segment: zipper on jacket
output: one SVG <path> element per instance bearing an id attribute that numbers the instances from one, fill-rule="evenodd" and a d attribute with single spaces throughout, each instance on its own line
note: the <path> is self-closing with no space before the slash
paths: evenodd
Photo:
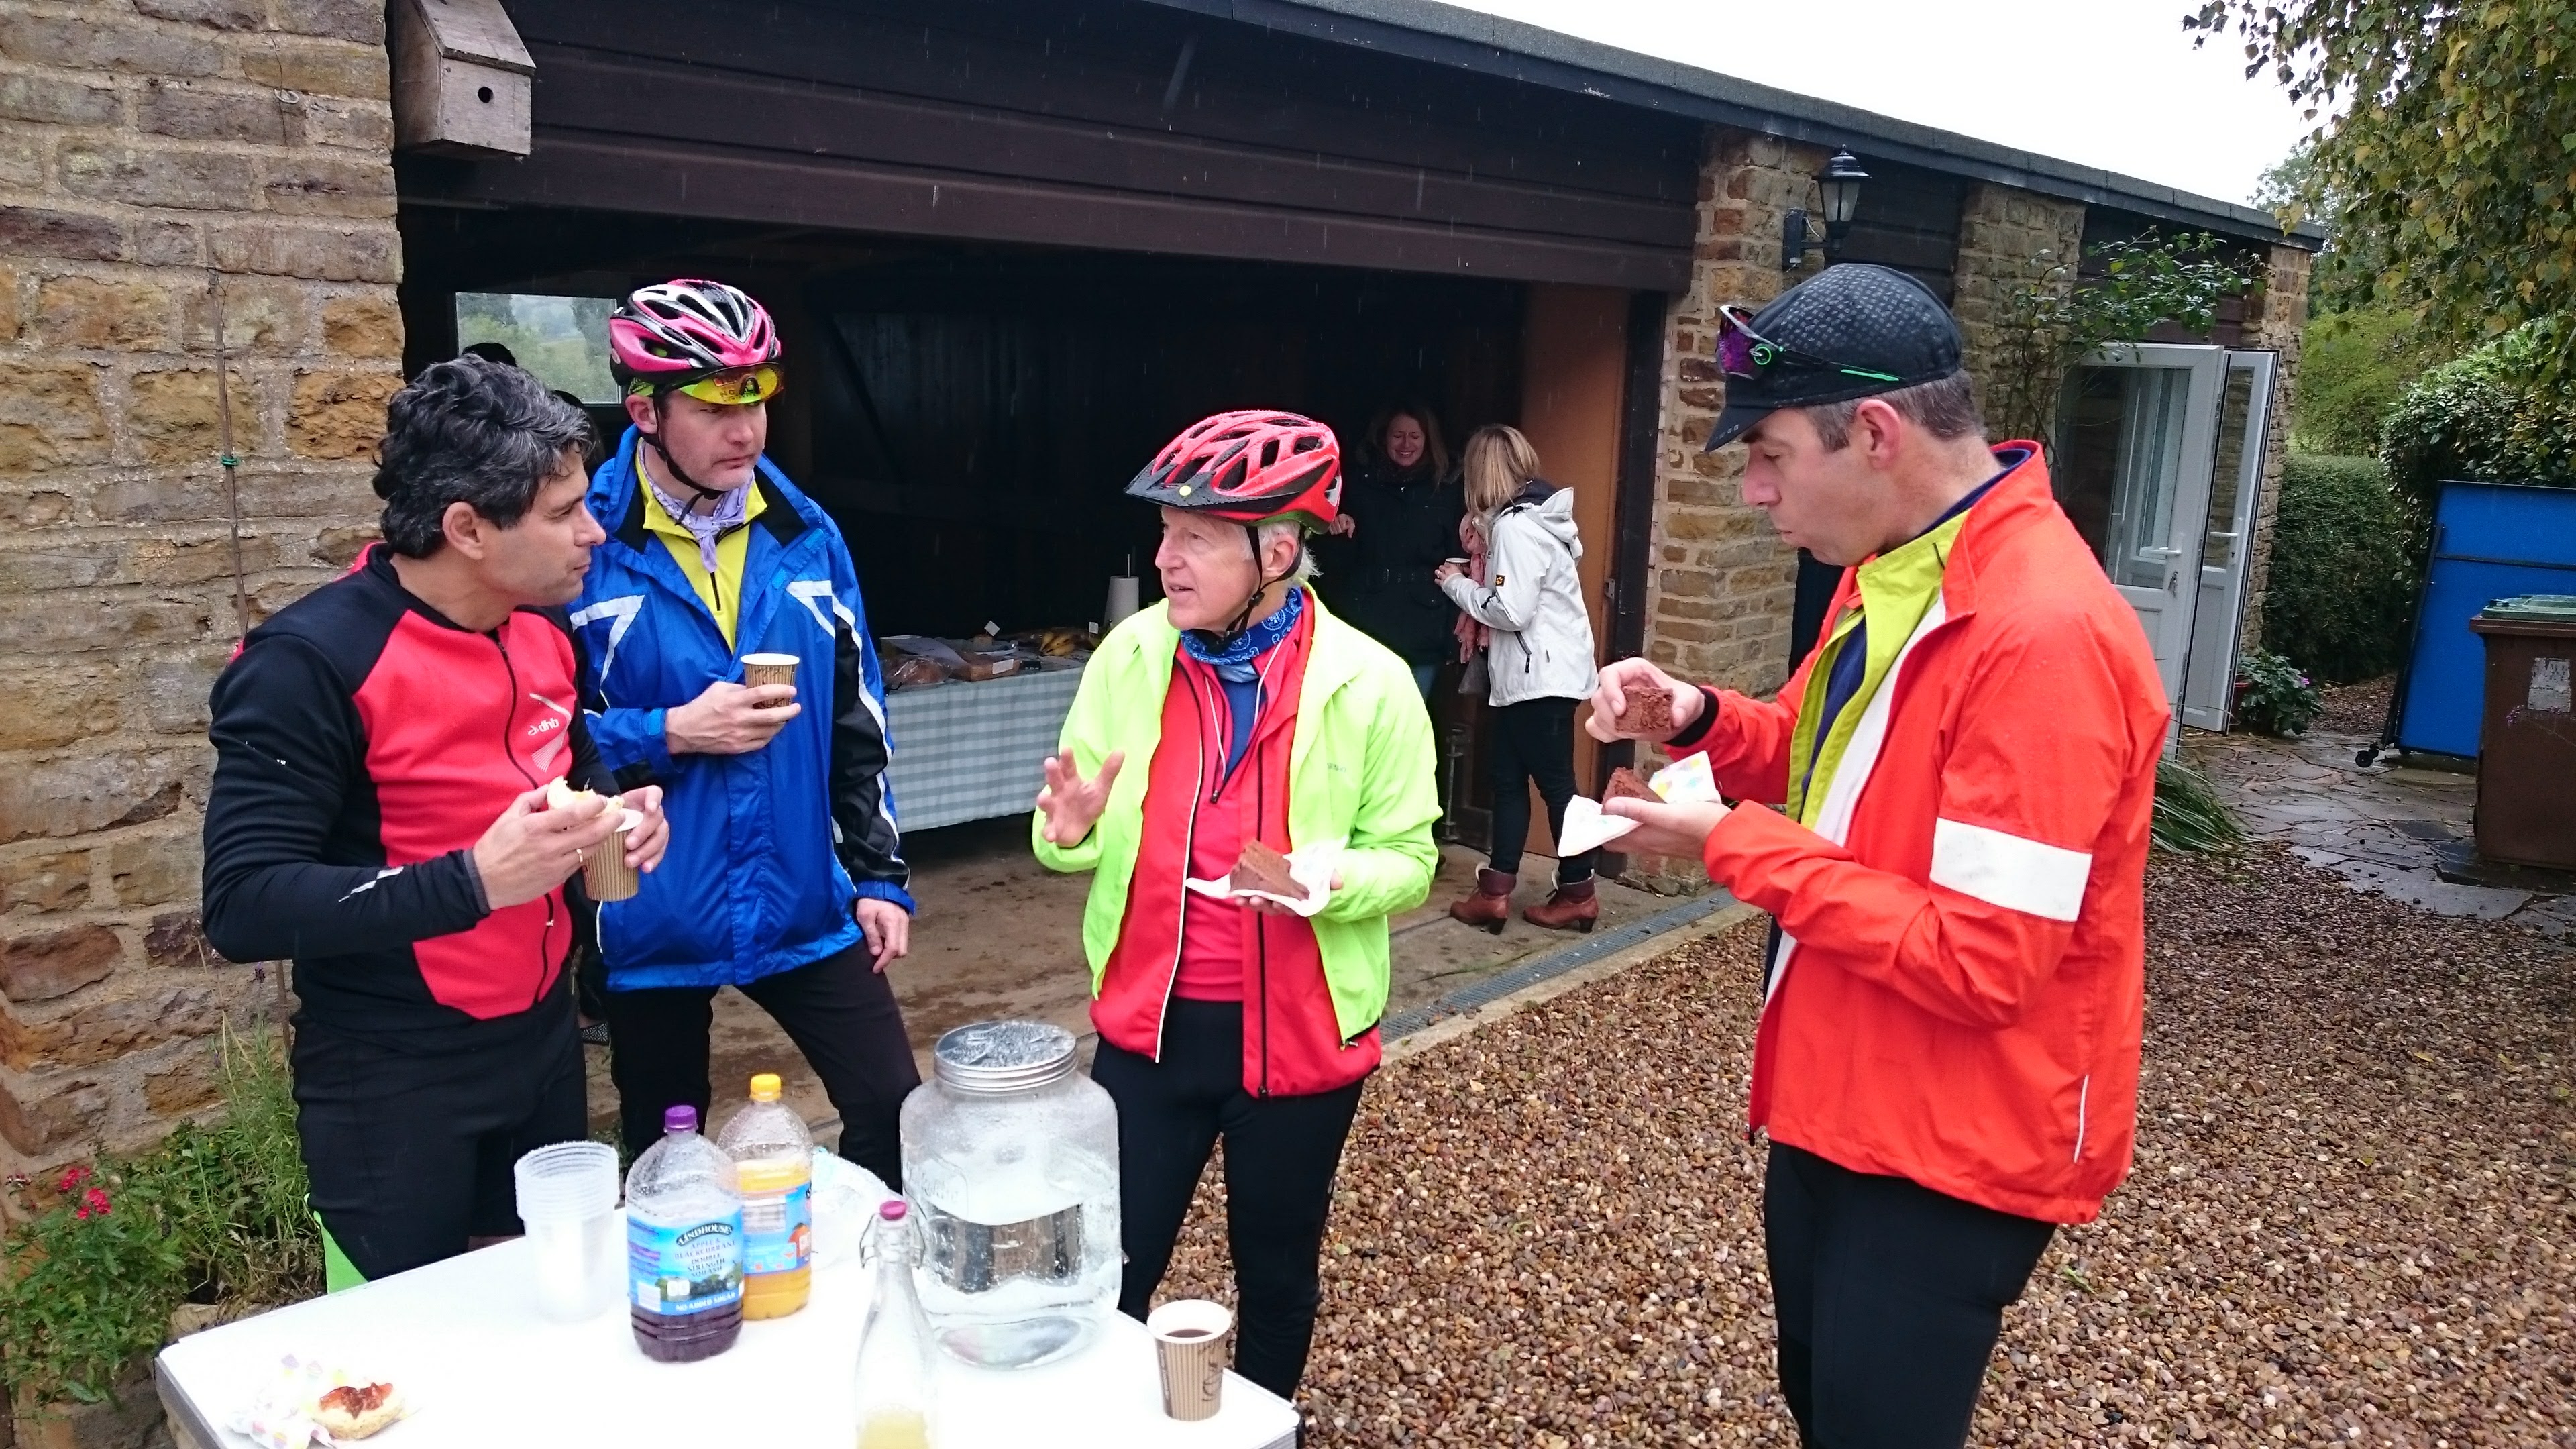
<path id="1" fill-rule="evenodd" d="M 1185 828 L 1181 867 L 1183 884 L 1180 889 L 1181 912 L 1176 920 L 1175 945 L 1162 1006 L 1157 1015 L 1154 1061 L 1160 1065 L 1170 1006 L 1176 989 L 1178 968 L 1181 962 L 1188 904 L 1187 873 L 1194 845 L 1198 795 L 1206 780 L 1206 712 L 1195 677 L 1184 672 L 1196 718 L 1197 764 L 1192 793 L 1193 804 Z"/>
<path id="2" fill-rule="evenodd" d="M 2069 1162 L 2080 1163 L 2086 1130 L 2089 1098 L 2089 1073 L 2079 1082 L 2079 1101 L 2074 1146 Z"/>
<path id="3" fill-rule="evenodd" d="M 1267 915 L 1247 912 L 1249 922 L 1255 931 L 1260 999 L 1259 1013 L 1261 1032 L 1258 1097 L 1266 1099 L 1270 1096 L 1268 1074 L 1270 1057 L 1269 1046 L 1269 999 L 1267 985 Z M 1256 776 L 1256 805 L 1253 830 L 1257 839 L 1266 810 L 1266 798 L 1262 781 Z M 1257 757 L 1262 746 L 1256 745 L 1251 752 Z M 1246 763 L 1259 769 L 1257 758 Z"/>
<path id="4" fill-rule="evenodd" d="M 534 778 L 518 760 L 513 748 L 516 701 L 521 695 L 512 660 L 499 628 L 488 636 L 494 643 L 504 668 L 508 692 L 505 700 L 502 743 L 504 756 L 532 789 L 537 785 Z M 556 920 L 553 893 L 549 892 L 540 898 L 546 904 L 546 920 L 537 948 L 536 988 L 531 1000 L 530 1010 L 543 1002 L 547 973 L 547 945 Z"/>

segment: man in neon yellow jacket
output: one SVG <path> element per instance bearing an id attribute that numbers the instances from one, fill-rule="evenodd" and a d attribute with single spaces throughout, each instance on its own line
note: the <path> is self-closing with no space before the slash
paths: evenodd
<path id="1" fill-rule="evenodd" d="M 1340 489 L 1338 448 L 1328 428 L 1292 414 L 1224 413 L 1185 430 L 1128 488 L 1163 507 L 1164 538 L 1155 558 L 1166 600 L 1120 624 L 1091 659 L 1040 796 L 1032 833 L 1038 858 L 1051 869 L 1094 871 L 1083 930 L 1101 1044 L 1092 1074 L 1119 1106 L 1125 1271 L 1121 1310 L 1144 1317 L 1216 1137 L 1226 1138 L 1229 1228 L 1241 1307 L 1235 1368 L 1286 1398 L 1301 1376 L 1319 1296 L 1317 1262 L 1337 1164 L 1366 1077 L 1380 1059 L 1376 1027 L 1390 987 L 1387 918 L 1424 901 L 1438 859 L 1429 829 L 1437 814 L 1432 729 L 1407 665 L 1325 608 L 1305 584 L 1305 531 L 1330 526 Z M 1188 887 L 1226 879 L 1250 842 L 1311 861 L 1329 855 L 1329 883 L 1310 915 L 1273 901 Z"/>

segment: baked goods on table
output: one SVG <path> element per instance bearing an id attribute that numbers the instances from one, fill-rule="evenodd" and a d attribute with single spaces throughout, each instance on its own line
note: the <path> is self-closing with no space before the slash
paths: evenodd
<path id="1" fill-rule="evenodd" d="M 336 1440 L 366 1439 L 402 1416 L 402 1405 L 396 1388 L 387 1382 L 362 1385 L 343 1385 L 328 1390 L 317 1400 L 315 1422 Z"/>

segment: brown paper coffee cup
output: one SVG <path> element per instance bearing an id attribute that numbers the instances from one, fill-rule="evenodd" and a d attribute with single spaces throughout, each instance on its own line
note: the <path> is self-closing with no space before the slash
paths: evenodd
<path id="1" fill-rule="evenodd" d="M 745 685 L 754 687 L 766 685 L 794 685 L 798 657 L 790 654 L 761 653 L 748 655 L 743 658 Z"/>
<path id="2" fill-rule="evenodd" d="M 585 856 L 583 870 L 587 894 L 595 902 L 624 900 L 635 895 L 640 887 L 638 872 L 625 860 L 628 833 L 642 823 L 642 813 L 627 809 L 615 832 Z"/>
<path id="3" fill-rule="evenodd" d="M 1222 1305 L 1204 1300 L 1175 1300 L 1152 1311 L 1146 1325 L 1157 1346 L 1164 1410 L 1170 1419 L 1199 1422 L 1219 1413 L 1224 1375 L 1229 1359 L 1232 1313 Z"/>

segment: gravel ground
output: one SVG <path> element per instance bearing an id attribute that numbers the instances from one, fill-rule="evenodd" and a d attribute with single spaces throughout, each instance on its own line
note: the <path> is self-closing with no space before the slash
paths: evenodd
<path id="1" fill-rule="evenodd" d="M 2323 709 L 2309 728 L 2335 732 L 2375 735 L 2383 729 L 2395 679 L 2394 674 L 2346 685 L 2322 685 Z"/>
<path id="2" fill-rule="evenodd" d="M 1972 1442 L 2026 1446 L 2148 1443 L 2576 1446 L 2576 954 L 2508 927 L 2444 919 L 2343 887 L 2266 846 L 2228 863 L 2159 861 L 2150 878 L 2150 1007 L 2138 1166 L 2100 1223 L 2061 1233 L 2007 1323 Z M 1740 1135 L 1760 933 L 1749 927 L 1528 1010 L 1384 1071 L 1368 1095 L 1341 1180 L 1307 1400 L 1310 1447 L 1403 1444 L 1590 1446 L 1795 1443 L 1777 1394 L 1757 1203 L 1763 1150 Z M 1210 1182 L 1165 1291 L 1228 1297 L 1218 1191 Z"/>

